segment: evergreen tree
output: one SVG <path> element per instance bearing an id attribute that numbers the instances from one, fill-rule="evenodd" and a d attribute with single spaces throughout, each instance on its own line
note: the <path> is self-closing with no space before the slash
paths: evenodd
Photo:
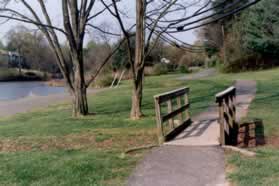
<path id="1" fill-rule="evenodd" d="M 265 56 L 279 56 L 279 0 L 263 0 L 262 1 L 242 15 L 241 19 L 243 22 L 243 42 L 245 47 L 253 51 L 261 54 Z"/>

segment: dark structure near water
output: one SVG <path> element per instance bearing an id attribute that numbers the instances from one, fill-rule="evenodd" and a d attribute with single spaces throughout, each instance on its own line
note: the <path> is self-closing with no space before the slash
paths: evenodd
<path id="1" fill-rule="evenodd" d="M 3 50 L 0 50 L 0 67 L 13 68 L 28 68 L 28 66 L 24 57 L 25 56 L 23 56 L 16 52 L 7 51 Z"/>

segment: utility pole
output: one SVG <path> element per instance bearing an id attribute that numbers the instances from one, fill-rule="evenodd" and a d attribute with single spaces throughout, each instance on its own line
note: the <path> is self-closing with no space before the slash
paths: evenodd
<path id="1" fill-rule="evenodd" d="M 18 50 L 18 64 L 19 72 L 19 76 L 23 75 L 22 74 L 22 59 L 20 51 L 20 47 Z"/>
<path id="2" fill-rule="evenodd" d="M 222 29 L 223 43 L 223 58 L 224 64 L 227 64 L 226 49 L 225 32 L 224 25 L 224 24 L 222 24 Z"/>

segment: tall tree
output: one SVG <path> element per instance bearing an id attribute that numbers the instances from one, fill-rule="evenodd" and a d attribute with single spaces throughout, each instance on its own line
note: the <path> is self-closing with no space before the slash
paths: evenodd
<path id="1" fill-rule="evenodd" d="M 194 51 L 201 51 L 200 47 L 194 47 L 178 39 L 175 34 L 192 30 L 219 20 L 236 13 L 258 2 L 260 0 L 255 0 L 247 3 L 242 6 L 234 8 L 228 7 L 224 7 L 222 10 L 226 13 L 215 17 L 217 18 L 212 19 L 216 14 L 212 13 L 211 0 L 210 0 L 205 3 L 201 3 L 204 1 L 174 0 L 167 1 L 163 0 L 154 1 L 152 0 L 136 0 L 136 24 L 136 48 L 133 52 L 129 38 L 132 36 L 129 33 L 130 29 L 124 24 L 123 17 L 127 17 L 119 7 L 116 0 L 111 0 L 112 8 L 103 0 L 100 1 L 108 8 L 111 15 L 115 17 L 119 24 L 119 25 L 129 47 L 128 53 L 129 55 L 129 60 L 133 74 L 133 89 L 131 111 L 131 119 L 139 119 L 143 114 L 141 110 L 142 95 L 144 76 L 144 69 L 146 62 L 146 58 L 157 44 L 160 39 L 177 47 L 177 48 Z M 196 6 L 200 7 L 192 14 L 186 17 L 188 8 L 192 8 Z M 133 60 L 132 54 L 134 51 L 135 59 Z M 157 42 L 150 42 L 154 40 Z"/>
<path id="2" fill-rule="evenodd" d="M 264 56 L 279 57 L 279 10 L 278 12 L 279 6 L 279 1 L 275 0 L 264 0 L 255 6 L 243 14 L 240 18 L 240 20 L 242 23 L 241 31 L 242 35 L 242 40 L 246 48 L 258 53 L 262 54 Z"/>
<path id="3" fill-rule="evenodd" d="M 136 3 L 136 34 L 135 55 L 135 61 L 133 65 L 133 71 L 134 77 L 133 82 L 134 80 L 133 87 L 134 85 L 132 99 L 131 118 L 134 119 L 138 119 L 143 116 L 141 109 L 142 99 L 143 81 L 144 71 L 144 67 L 145 47 L 145 25 L 146 5 L 146 1 L 144 0 L 137 0 Z"/>
<path id="4" fill-rule="evenodd" d="M 62 16 L 62 23 L 63 27 L 59 27 L 53 23 L 58 21 L 52 19 L 49 13 L 49 6 L 47 6 L 47 1 L 43 0 L 35 0 L 41 9 L 39 11 L 34 5 L 34 1 L 31 2 L 26 0 L 2 0 L 1 2 L 0 14 L 0 18 L 22 22 L 34 25 L 44 34 L 57 59 L 57 64 L 65 79 L 73 99 L 72 115 L 76 117 L 82 115 L 88 114 L 87 92 L 87 88 L 92 81 L 86 81 L 85 77 L 84 60 L 83 56 L 84 52 L 84 40 L 87 29 L 91 21 L 102 14 L 106 10 L 93 11 L 93 9 L 96 5 L 97 1 L 93 0 L 60 0 L 60 8 Z M 66 40 L 66 44 L 69 49 L 67 53 L 63 52 L 62 44 L 59 40 L 58 33 L 63 34 Z M 19 4 L 26 9 L 23 11 L 16 8 L 15 4 Z M 24 14 L 21 12 L 28 12 L 28 14 Z"/>

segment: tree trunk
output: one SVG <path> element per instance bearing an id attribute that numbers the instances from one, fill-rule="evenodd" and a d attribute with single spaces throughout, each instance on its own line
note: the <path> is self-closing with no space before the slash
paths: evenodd
<path id="1" fill-rule="evenodd" d="M 227 51 L 226 46 L 226 38 L 224 25 L 222 25 L 222 30 L 223 44 L 223 61 L 226 66 L 227 62 L 227 52 L 226 49 Z"/>
<path id="2" fill-rule="evenodd" d="M 86 84 L 83 69 L 83 59 L 82 55 L 77 55 L 76 60 L 74 63 L 75 65 L 74 70 L 75 68 L 74 77 L 74 81 L 73 100 L 73 117 L 77 117 L 86 115 L 88 114 L 88 110 L 87 91 Z"/>
<path id="3" fill-rule="evenodd" d="M 80 87 L 82 88 L 76 87 L 75 92 L 74 90 L 73 101 L 73 109 L 72 111 L 73 117 L 78 117 L 83 116 L 88 114 L 88 110 L 87 95 L 87 91 L 86 87 Z"/>
<path id="4" fill-rule="evenodd" d="M 133 65 L 132 64 L 133 72 L 133 81 L 134 85 L 132 99 L 132 105 L 130 117 L 135 120 L 140 119 L 143 115 L 141 110 L 143 82 L 144 74 L 144 64 L 145 50 L 144 52 L 145 46 L 145 0 L 137 0 L 136 3 L 136 38 L 135 57 L 135 61 Z"/>
<path id="5" fill-rule="evenodd" d="M 135 81 L 134 81 L 132 97 L 132 104 L 131 113 L 130 115 L 131 119 L 136 120 L 140 119 L 143 115 L 142 110 L 141 111 L 142 104 L 143 80 L 144 77 L 143 70 L 141 71 L 140 69 L 139 75 L 142 76 Z"/>

